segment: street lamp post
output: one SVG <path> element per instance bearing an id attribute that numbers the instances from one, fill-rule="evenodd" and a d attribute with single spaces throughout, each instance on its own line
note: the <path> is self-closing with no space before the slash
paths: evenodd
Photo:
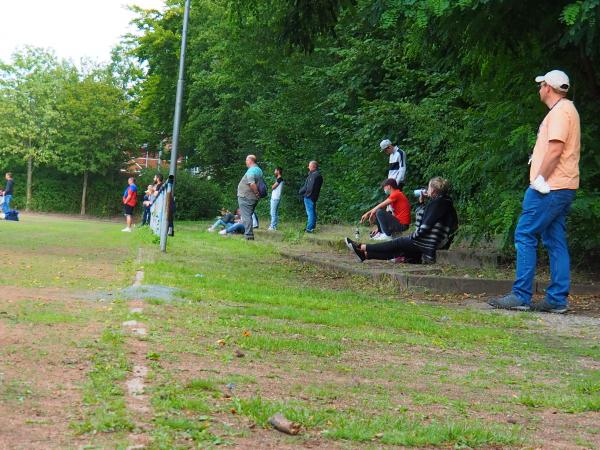
<path id="1" fill-rule="evenodd" d="M 166 188 L 165 197 L 163 205 L 163 212 L 161 221 L 160 244 L 160 248 L 162 252 L 166 252 L 167 238 L 169 222 L 168 218 L 170 213 L 171 204 L 171 200 L 174 190 L 175 175 L 176 171 L 179 135 L 184 85 L 185 63 L 185 53 L 186 47 L 190 5 L 190 0 L 186 0 L 184 10 L 183 25 L 178 77 L 174 118 L 172 138 L 172 145 L 168 183 Z"/>

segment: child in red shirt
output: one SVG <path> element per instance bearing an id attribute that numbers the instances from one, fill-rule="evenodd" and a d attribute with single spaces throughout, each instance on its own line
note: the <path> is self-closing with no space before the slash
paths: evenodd
<path id="1" fill-rule="evenodd" d="M 377 232 L 372 238 L 376 240 L 382 240 L 389 239 L 394 233 L 401 233 L 407 230 L 410 224 L 410 204 L 407 198 L 398 186 L 395 179 L 390 178 L 384 181 L 383 186 L 384 191 L 388 196 L 388 198 L 361 216 L 361 223 L 367 221 L 376 223 L 377 227 Z"/>

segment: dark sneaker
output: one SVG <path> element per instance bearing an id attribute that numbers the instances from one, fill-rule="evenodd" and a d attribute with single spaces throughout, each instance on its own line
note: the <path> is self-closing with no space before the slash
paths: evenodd
<path id="1" fill-rule="evenodd" d="M 501 297 L 496 297 L 489 300 L 488 303 L 492 307 L 500 309 L 505 309 L 523 311 L 528 311 L 531 309 L 530 305 L 526 303 L 517 297 L 512 293 L 511 293 Z"/>
<path id="2" fill-rule="evenodd" d="M 344 242 L 348 249 L 352 250 L 353 248 L 353 244 L 355 244 L 355 241 L 351 240 L 350 238 L 346 237 L 345 239 L 344 237 Z"/>
<path id="3" fill-rule="evenodd" d="M 568 310 L 568 305 L 558 305 L 560 306 L 550 304 L 545 298 L 544 300 L 538 303 L 533 304 L 531 308 L 534 311 L 554 313 L 559 314 L 565 314 Z"/>
<path id="4" fill-rule="evenodd" d="M 363 262 L 366 258 L 365 257 L 364 250 L 363 252 L 360 248 L 360 244 L 356 243 L 349 238 L 347 236 L 344 240 L 348 248 L 353 251 L 353 252 L 356 256 L 359 262 Z"/>
<path id="5" fill-rule="evenodd" d="M 427 255 L 423 254 L 422 257 L 422 264 L 426 265 L 427 264 L 434 264 L 436 263 L 436 259 L 434 257 Z"/>

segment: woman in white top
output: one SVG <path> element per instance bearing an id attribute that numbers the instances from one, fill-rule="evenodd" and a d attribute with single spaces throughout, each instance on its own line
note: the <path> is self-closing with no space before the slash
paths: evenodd
<path id="1" fill-rule="evenodd" d="M 282 168 L 277 167 L 274 172 L 276 180 L 272 187 L 272 192 L 270 206 L 271 223 L 268 229 L 272 231 L 277 229 L 278 221 L 278 208 L 281 197 L 284 181 L 282 177 Z"/>

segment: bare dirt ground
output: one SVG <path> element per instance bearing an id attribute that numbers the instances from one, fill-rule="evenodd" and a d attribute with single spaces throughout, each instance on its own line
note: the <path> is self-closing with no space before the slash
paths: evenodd
<path id="1" fill-rule="evenodd" d="M 0 314 L 7 320 L 0 322 L 0 347 L 3 351 L 0 375 L 2 401 L 0 405 L 0 449 L 80 448 L 90 443 L 90 436 L 76 436 L 68 425 L 81 418 L 81 387 L 90 368 L 85 347 L 76 345 L 98 337 L 103 325 L 95 322 L 32 324 L 20 320 L 17 305 L 26 301 L 41 305 L 60 301 L 63 314 L 76 314 L 79 309 L 93 310 L 107 307 L 90 301 L 79 301 L 75 292 L 58 288 L 25 288 L 5 287 L 0 295 Z M 418 376 L 424 370 L 424 361 L 444 359 L 444 355 L 425 354 L 416 359 L 413 352 L 395 351 L 390 353 L 389 348 L 360 348 L 328 362 L 299 360 L 298 356 L 281 354 L 266 362 L 259 354 L 247 351 L 244 358 L 225 358 L 235 348 L 215 346 L 217 336 L 202 339 L 197 342 L 199 348 L 212 349 L 202 355 L 182 353 L 172 360 L 160 362 L 165 369 L 176 374 L 179 382 L 216 377 L 223 380 L 240 374 L 257 380 L 253 383 L 237 385 L 235 395 L 242 398 L 256 396 L 275 401 L 295 400 L 316 402 L 322 406 L 341 410 L 349 408 L 369 408 L 362 399 L 351 394 L 353 388 L 375 385 L 380 389 L 389 390 L 391 403 L 407 409 L 417 417 L 439 417 L 448 413 L 450 406 L 415 404 L 397 388 L 402 381 L 404 389 L 427 392 L 434 377 Z M 483 411 L 472 413 L 468 418 L 500 423 L 514 423 L 531 430 L 532 445 L 552 449 L 589 448 L 584 445 L 574 445 L 579 440 L 600 446 L 598 434 L 592 433 L 600 419 L 599 413 L 569 414 L 551 410 L 531 410 L 525 407 L 515 407 L 510 414 L 494 414 Z M 304 430 L 300 440 L 258 426 L 249 418 L 230 412 L 231 398 L 227 395 L 215 400 L 215 406 L 224 412 L 213 417 L 213 426 L 220 429 L 227 426 L 238 431 L 226 440 L 234 447 L 246 449 L 337 448 L 365 448 L 364 444 L 335 441 L 322 437 L 319 430 Z M 452 400 L 462 400 L 472 405 L 485 404 L 491 394 L 495 399 L 515 395 L 508 386 L 495 386 L 493 390 L 477 394 L 449 385 L 448 390 L 436 393 Z M 459 377 L 478 367 L 474 362 L 472 366 L 448 364 L 446 375 Z M 304 388 L 316 385 L 338 387 L 339 394 L 316 394 Z M 146 351 L 146 344 L 133 340 L 130 351 L 134 360 Z M 112 448 L 109 436 L 97 436 L 92 440 L 101 448 Z M 140 411 L 144 417 L 139 424 L 152 423 L 147 411 Z M 584 324 L 598 330 L 596 319 L 590 319 Z M 547 315 L 550 328 L 560 317 Z M 373 441 L 373 448 L 388 447 Z M 338 279 L 339 287 L 343 287 L 346 281 Z M 423 294 L 421 301 L 432 300 Z M 293 369 L 303 364 L 302 371 Z M 351 366 L 352 371 L 339 370 Z"/>
<path id="2" fill-rule="evenodd" d="M 590 444 L 600 447 L 600 436 L 597 432 L 600 416 L 599 412 L 567 413 L 552 409 L 533 409 L 511 402 L 520 392 L 509 385 L 493 385 L 483 389 L 474 389 L 447 381 L 440 382 L 439 376 L 459 380 L 480 368 L 479 361 L 489 356 L 476 351 L 464 352 L 445 349 L 416 349 L 412 346 L 400 347 L 360 345 L 340 356 L 326 359 L 282 353 L 268 355 L 262 352 L 244 351 L 244 358 L 233 357 L 238 349 L 234 346 L 216 344 L 218 336 L 200 338 L 194 342 L 196 352 L 171 354 L 176 357 L 161 362 L 162 368 L 176 377 L 177 382 L 183 385 L 195 379 L 218 379 L 223 387 L 223 395 L 214 400 L 214 407 L 224 412 L 213 419 L 213 429 L 220 430 L 224 424 L 238 431 L 227 438 L 235 448 L 245 449 L 306 448 L 397 448 L 379 443 L 376 439 L 370 444 L 330 440 L 321 435 L 321 430 L 303 429 L 301 439 L 291 438 L 269 428 L 263 428 L 247 417 L 238 415 L 232 408 L 232 397 L 247 398 L 257 397 L 276 402 L 299 401 L 337 410 L 358 410 L 376 415 L 386 412 L 393 414 L 399 410 L 407 411 L 411 416 L 425 424 L 433 420 L 441 420 L 449 414 L 460 416 L 463 412 L 456 411 L 452 403 L 469 405 L 465 420 L 476 420 L 491 424 L 514 424 L 527 430 L 530 441 L 514 448 L 584 449 Z M 233 390 L 225 389 L 225 383 L 241 375 L 254 381 L 237 383 Z M 491 398 L 503 406 L 504 411 L 496 413 L 487 410 Z M 409 394 L 416 392 L 432 397 L 430 401 L 414 402 Z M 388 404 L 394 406 L 388 411 L 382 411 L 377 401 L 383 393 Z M 524 376 L 522 368 L 515 367 L 511 369 L 512 376 Z M 175 328 L 170 331 L 174 337 L 186 332 Z M 431 364 L 443 367 L 441 373 L 431 368 Z M 600 328 L 596 328 L 595 336 L 600 339 Z M 539 377 L 536 382 L 553 382 Z"/>
<path id="3" fill-rule="evenodd" d="M 73 323 L 54 323 L 51 317 L 45 323 L 33 323 L 22 316 L 19 305 L 26 301 L 34 310 L 52 302 L 61 302 L 61 314 L 77 316 L 77 310 L 100 308 L 101 306 L 78 301 L 71 292 L 55 288 L 45 289 L 26 289 L 13 287 L 0 289 L 0 312 L 4 320 L 0 321 L 0 346 L 2 357 L 0 363 L 0 450 L 24 449 L 77 448 L 88 443 L 91 438 L 84 436 L 75 436 L 69 425 L 79 419 L 82 406 L 81 389 L 90 368 L 85 342 L 97 338 L 103 325 L 92 321 L 77 321 Z"/>
<path id="4" fill-rule="evenodd" d="M 600 447 L 600 412 L 570 414 L 549 408 L 529 408 L 512 402 L 517 393 L 509 383 L 474 389 L 447 380 L 460 380 L 479 369 L 479 361 L 490 356 L 473 351 L 465 353 L 449 350 L 421 349 L 411 346 L 361 345 L 359 341 L 353 350 L 334 357 L 320 358 L 305 355 L 244 350 L 244 357 L 235 357 L 235 346 L 215 344 L 222 336 L 197 336 L 190 351 L 167 352 L 154 342 L 128 337 L 128 358 L 133 365 L 147 364 L 146 352 L 155 351 L 165 355 L 158 363 L 182 385 L 194 379 L 217 379 L 224 391 L 212 399 L 211 428 L 231 447 L 243 449 L 342 448 L 388 448 L 375 439 L 371 442 L 336 441 L 325 437 L 322 429 L 305 429 L 299 438 L 287 436 L 258 424 L 233 410 L 233 399 L 259 396 L 273 402 L 299 401 L 316 408 L 331 408 L 339 411 L 358 410 L 375 415 L 385 412 L 393 415 L 401 409 L 424 424 L 451 415 L 492 424 L 514 424 L 524 428 L 532 441 L 518 447 L 563 449 Z M 110 434 L 76 435 L 71 425 L 83 419 L 85 407 L 82 397 L 82 387 L 91 368 L 90 351 L 85 344 L 98 338 L 107 324 L 96 317 L 111 320 L 104 314 L 109 304 L 91 300 L 83 284 L 73 288 L 0 286 L 0 450 L 84 448 L 89 444 L 99 448 L 116 448 Z M 571 298 L 574 313 L 565 316 L 533 315 L 540 332 L 600 340 L 600 302 L 597 298 L 580 296 Z M 136 415 L 133 443 L 149 444 L 155 414 L 148 395 L 127 404 L 130 412 Z M 300 267 L 312 285 L 321 285 L 330 289 L 360 289 L 360 283 L 371 282 L 363 278 Z M 400 295 L 414 302 L 438 303 L 459 308 L 486 308 L 485 299 L 477 296 L 435 295 L 425 292 L 411 292 Z M 118 268 L 102 255 L 102 249 L 91 249 L 84 266 L 94 271 L 91 281 L 110 283 L 119 277 Z M 160 320 L 170 315 L 171 305 L 145 305 L 140 302 L 130 306 L 143 308 Z M 12 258 L 16 270 L 27 270 L 27 261 L 37 258 L 34 251 L 18 256 L 0 252 L 0 258 Z M 78 257 L 77 250 L 48 248 L 47 258 Z M 598 361 L 582 358 L 582 366 L 594 370 L 600 369 Z M 228 380 L 241 376 L 250 382 L 238 381 L 232 391 L 224 388 Z M 503 405 L 500 412 L 487 408 L 491 398 Z M 173 338 L 185 334 L 185 330 L 174 327 L 171 331 Z M 73 279 L 81 268 L 75 263 L 68 275 Z M 525 376 L 521 368 L 514 367 L 511 373 L 515 376 Z M 413 393 L 422 394 L 422 401 L 416 401 Z M 157 379 L 147 379 L 150 389 Z M 531 382 L 553 382 L 542 378 Z M 382 291 L 389 291 L 389 286 L 382 285 Z M 466 414 L 460 407 L 467 403 Z"/>

